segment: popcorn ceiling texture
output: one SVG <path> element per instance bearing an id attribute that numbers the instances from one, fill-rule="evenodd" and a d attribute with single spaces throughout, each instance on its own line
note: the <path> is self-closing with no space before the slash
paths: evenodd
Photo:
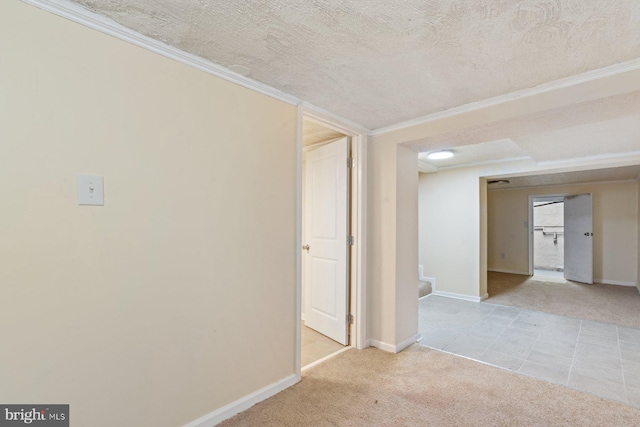
<path id="1" fill-rule="evenodd" d="M 353 0 L 348 2 L 335 0 L 270 0 L 260 1 L 238 0 L 74 0 L 90 9 L 134 30 L 227 67 L 236 64 L 248 67 L 251 77 L 373 129 L 595 69 L 640 57 L 640 2 L 636 0 L 405 0 Z"/>

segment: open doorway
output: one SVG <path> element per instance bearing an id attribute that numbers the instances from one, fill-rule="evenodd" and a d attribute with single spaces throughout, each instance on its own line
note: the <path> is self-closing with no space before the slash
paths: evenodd
<path id="1" fill-rule="evenodd" d="M 329 124 L 304 115 L 302 122 L 303 129 L 302 147 L 301 230 L 301 305 L 300 366 L 304 370 L 319 363 L 352 346 L 358 347 L 356 320 L 350 313 L 358 314 L 358 252 L 353 250 L 359 222 L 354 213 L 358 212 L 358 177 L 352 160 L 358 149 L 358 139 Z"/>
<path id="2" fill-rule="evenodd" d="M 563 282 L 569 280 L 582 283 L 593 284 L 592 194 L 574 194 L 576 195 L 529 196 L 529 274 L 541 280 Z"/>
<path id="3" fill-rule="evenodd" d="M 532 199 L 533 239 L 533 275 L 537 277 L 550 278 L 564 280 L 564 197 L 535 197 Z"/>

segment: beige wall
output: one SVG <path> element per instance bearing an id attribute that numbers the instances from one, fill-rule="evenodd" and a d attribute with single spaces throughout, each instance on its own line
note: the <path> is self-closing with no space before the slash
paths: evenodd
<path id="1" fill-rule="evenodd" d="M 437 290 L 474 296 L 480 296 L 478 287 L 480 280 L 480 217 L 479 178 L 474 169 L 446 171 L 431 174 L 420 174 L 420 261 L 425 276 L 435 278 Z M 470 284 L 475 285 L 473 290 Z"/>
<path id="2" fill-rule="evenodd" d="M 417 270 L 418 256 L 418 167 L 416 152 L 402 146 L 397 146 L 397 167 L 396 198 L 397 239 L 396 264 L 397 268 L 396 287 L 396 310 L 397 316 L 396 331 L 397 343 L 405 341 L 418 333 L 418 274 Z"/>
<path id="3" fill-rule="evenodd" d="M 294 373 L 295 342 L 295 278 L 296 108 L 13 0 L 0 1 L 0 127 L 3 141 L 0 145 L 0 281 L 2 289 L 0 373 L 0 401 L 4 403 L 70 403 L 73 426 L 179 426 Z M 104 174 L 105 207 L 78 206 L 75 198 L 77 173 Z"/>
<path id="4" fill-rule="evenodd" d="M 530 195 L 563 195 L 591 193 L 593 208 L 593 255 L 594 279 L 599 280 L 632 283 L 636 284 L 638 245 L 638 182 L 633 182 L 542 187 L 519 189 L 489 190 L 488 237 L 488 269 L 494 269 L 521 272 L 527 275 L 529 258 L 528 247 L 528 204 Z M 501 253 L 505 253 L 505 258 L 501 259 Z"/>
<path id="5" fill-rule="evenodd" d="M 420 174 L 419 183 L 419 264 L 423 266 L 424 276 L 436 278 L 437 290 L 475 297 L 482 296 L 486 290 L 485 262 L 489 268 L 527 273 L 528 247 L 519 236 L 523 233 L 526 238 L 528 216 L 526 203 L 503 206 L 491 196 L 484 197 L 485 177 L 549 172 L 548 166 L 541 167 L 531 160 L 518 161 L 440 170 L 436 173 Z M 625 208 L 613 216 L 608 216 L 602 230 L 593 229 L 607 233 L 607 244 L 598 249 L 594 246 L 594 257 L 598 250 L 603 262 L 594 264 L 595 274 L 604 274 L 599 279 L 635 282 L 637 259 L 637 194 L 631 190 L 637 183 L 620 184 L 620 191 L 610 192 L 602 201 L 601 209 L 612 211 L 605 204 L 621 202 Z M 500 238 L 504 250 L 490 249 L 487 242 L 495 240 L 490 221 L 499 222 L 503 230 L 510 230 Z M 622 240 L 628 256 L 618 259 L 610 255 L 608 251 L 618 252 L 610 245 Z M 502 251 L 512 254 L 498 265 L 494 261 Z M 509 214 L 497 219 L 491 212 L 500 208 Z M 610 166 L 621 166 L 627 164 L 612 162 Z M 622 237 L 609 240 L 611 233 Z M 571 171 L 571 166 L 558 171 Z M 556 187 L 553 192 L 561 191 Z"/>
<path id="6" fill-rule="evenodd" d="M 373 340 L 391 346 L 397 346 L 418 333 L 418 316 L 417 299 L 418 295 L 417 270 L 418 249 L 417 232 L 417 153 L 394 143 L 382 143 L 373 138 L 369 142 L 368 161 L 368 214 L 367 259 L 368 337 Z"/>
<path id="7" fill-rule="evenodd" d="M 637 250 L 638 250 L 636 258 L 637 269 L 636 282 L 636 287 L 640 293 L 640 184 L 638 184 L 638 191 L 636 195 L 638 202 L 638 215 L 637 219 L 638 229 L 638 245 Z"/>

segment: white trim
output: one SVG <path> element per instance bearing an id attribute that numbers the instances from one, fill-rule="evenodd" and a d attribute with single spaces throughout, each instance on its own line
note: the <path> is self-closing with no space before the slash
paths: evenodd
<path id="1" fill-rule="evenodd" d="M 517 157 L 503 159 L 489 160 L 482 161 L 470 163 L 466 163 L 457 165 L 445 166 L 440 166 L 438 170 L 445 170 L 456 169 L 479 166 L 490 165 L 505 163 L 510 163 L 520 161 L 529 160 L 534 161 L 534 159 L 529 156 L 523 156 Z"/>
<path id="2" fill-rule="evenodd" d="M 418 342 L 422 340 L 421 334 L 417 333 L 396 345 L 391 344 L 376 340 L 370 338 L 370 345 L 384 351 L 392 353 L 398 353 L 406 348 L 412 344 Z"/>
<path id="3" fill-rule="evenodd" d="M 529 273 L 527 272 L 512 270 L 502 269 L 488 268 L 487 271 L 490 272 L 505 273 L 510 274 L 525 275 L 529 276 Z"/>
<path id="4" fill-rule="evenodd" d="M 313 362 L 307 365 L 306 365 L 302 368 L 302 372 L 303 372 L 320 364 L 352 348 L 353 347 L 347 346 L 331 354 Z"/>
<path id="5" fill-rule="evenodd" d="M 430 164 L 425 162 L 419 158 L 418 159 L 418 168 L 419 172 L 426 173 L 435 173 L 439 171 L 439 168 Z"/>
<path id="6" fill-rule="evenodd" d="M 634 59 L 632 60 L 560 79 L 555 81 L 542 84 L 535 87 L 521 90 L 479 101 L 470 103 L 439 112 L 430 114 L 403 122 L 373 130 L 370 135 L 375 136 L 394 131 L 408 128 L 446 118 L 502 104 L 521 99 L 543 94 L 557 90 L 566 88 L 631 71 L 635 71 L 640 69 L 640 59 Z"/>
<path id="7" fill-rule="evenodd" d="M 351 150 L 354 161 L 352 180 L 352 197 L 351 212 L 352 216 L 351 231 L 354 238 L 354 244 L 352 248 L 351 267 L 351 312 L 354 316 L 355 323 L 352 327 L 351 345 L 358 349 L 363 349 L 369 346 L 367 339 L 367 289 L 366 285 L 367 253 L 367 136 L 362 134 L 352 136 Z"/>
<path id="8" fill-rule="evenodd" d="M 534 188 L 546 188 L 559 187 L 576 186 L 599 185 L 615 184 L 628 183 L 635 183 L 638 181 L 635 179 L 628 179 L 626 180 L 598 181 L 592 181 L 573 183 L 548 184 L 544 185 L 537 185 L 535 184 L 523 186 L 516 186 L 504 188 L 488 188 L 488 191 L 501 191 L 518 190 Z M 545 174 L 534 174 L 537 176 L 542 176 Z M 493 177 L 488 179 L 494 179 Z"/>
<path id="9" fill-rule="evenodd" d="M 473 302 L 480 302 L 488 298 L 488 294 L 486 293 L 480 297 L 461 294 L 449 292 L 434 290 L 429 296 L 437 296 L 451 298 L 456 299 Z"/>
<path id="10" fill-rule="evenodd" d="M 370 346 L 371 346 L 387 352 L 394 353 L 396 353 L 394 345 L 377 340 L 373 339 L 369 339 Z"/>
<path id="11" fill-rule="evenodd" d="M 436 285 L 436 279 L 432 277 L 430 277 L 424 276 L 423 269 L 423 265 L 418 265 L 419 278 L 419 281 L 428 282 L 432 283 L 432 289 L 435 289 Z"/>
<path id="12" fill-rule="evenodd" d="M 543 168 L 550 166 L 560 166 L 567 165 L 571 166 L 582 165 L 591 166 L 591 170 L 596 168 L 592 166 L 599 166 L 599 162 L 605 162 L 609 160 L 622 159 L 626 160 L 630 158 L 640 156 L 640 151 L 634 151 L 632 152 L 620 153 L 604 154 L 589 156 L 566 159 L 563 159 L 537 162 L 539 167 Z M 634 164 L 638 161 L 634 159 L 630 159 L 629 164 Z"/>
<path id="13" fill-rule="evenodd" d="M 370 130 L 359 124 L 315 105 L 302 101 L 302 107 L 305 112 L 305 117 L 313 121 L 326 127 L 350 136 L 354 136 L 357 134 L 369 134 Z"/>
<path id="14" fill-rule="evenodd" d="M 367 245 L 366 233 L 367 227 L 367 140 L 366 129 L 354 123 L 307 103 L 302 103 L 299 107 L 304 118 L 309 119 L 323 126 L 351 137 L 351 155 L 354 161 L 352 174 L 351 191 L 351 230 L 355 243 L 352 247 L 350 310 L 354 317 L 354 322 L 351 328 L 350 345 L 358 349 L 369 348 L 369 343 L 366 338 L 367 334 L 367 309 L 366 305 L 367 297 L 366 287 L 367 255 L 366 249 Z M 301 243 L 298 247 L 298 251 L 302 252 Z M 302 128 L 302 118 L 299 122 Z"/>
<path id="15" fill-rule="evenodd" d="M 258 403 L 273 396 L 300 381 L 300 375 L 293 374 L 289 376 L 260 389 L 195 420 L 184 425 L 183 427 L 212 427 L 236 415 L 241 412 L 246 410 Z"/>
<path id="16" fill-rule="evenodd" d="M 614 280 L 600 279 L 594 278 L 593 281 L 594 283 L 611 285 L 615 285 L 629 287 L 635 287 L 637 286 L 635 282 L 619 281 Z"/>
<path id="17" fill-rule="evenodd" d="M 297 112 L 297 123 L 296 164 L 296 178 L 295 209 L 296 213 L 295 232 L 295 247 L 297 248 L 295 252 L 295 281 L 296 285 L 295 294 L 295 302 L 294 306 L 296 323 L 295 336 L 295 355 L 294 372 L 299 376 L 301 372 L 302 322 L 298 319 L 302 319 L 302 276 L 303 272 L 302 267 L 302 235 L 303 231 L 302 226 L 302 184 L 303 162 L 302 148 L 303 146 L 303 132 L 302 128 L 303 114 L 303 109 L 298 105 Z"/>

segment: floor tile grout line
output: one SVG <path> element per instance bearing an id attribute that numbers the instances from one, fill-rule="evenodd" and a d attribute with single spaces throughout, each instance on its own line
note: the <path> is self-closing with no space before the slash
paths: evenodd
<path id="1" fill-rule="evenodd" d="M 628 391 L 627 391 L 625 375 L 625 370 L 621 352 L 620 340 L 619 333 L 619 329 L 617 325 L 616 327 L 616 334 L 618 347 L 618 351 L 620 362 L 622 377 L 622 382 L 624 394 L 626 402 L 627 403 L 629 403 Z"/>
<path id="2" fill-rule="evenodd" d="M 571 375 L 573 371 L 575 360 L 576 355 L 578 347 L 579 339 L 580 335 L 582 331 L 582 324 L 583 320 L 580 320 L 580 324 L 577 337 L 576 338 L 576 345 L 573 352 L 572 360 L 570 366 L 569 373 L 567 381 L 567 386 L 569 386 L 569 383 L 571 379 Z"/>
<path id="3" fill-rule="evenodd" d="M 520 368 L 519 368 L 518 372 L 519 374 L 522 369 L 522 367 L 526 364 L 524 363 L 528 361 L 531 363 L 535 363 L 528 359 L 532 352 L 535 345 L 538 341 L 540 337 L 541 333 L 538 333 L 538 335 L 532 345 L 528 352 L 526 357 L 524 357 L 524 361 Z M 535 377 L 541 379 L 543 378 Z"/>

